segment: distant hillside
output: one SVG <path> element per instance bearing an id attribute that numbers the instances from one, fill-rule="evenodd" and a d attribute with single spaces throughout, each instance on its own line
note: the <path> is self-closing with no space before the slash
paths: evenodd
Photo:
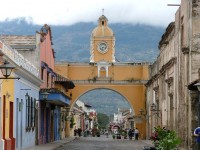
<path id="1" fill-rule="evenodd" d="M 158 51 L 158 43 L 161 37 L 164 32 L 164 28 L 142 25 L 120 24 L 111 24 L 109 25 L 114 32 L 116 37 L 116 56 L 117 60 L 122 61 L 134 61 L 138 62 L 144 61 L 144 62 L 148 61 L 152 62 L 157 57 Z M 79 23 L 69 26 L 51 26 L 53 39 L 53 46 L 56 52 L 56 60 L 65 60 L 73 62 L 77 61 L 80 62 L 89 62 L 90 54 L 90 35 L 92 31 L 97 25 L 93 23 Z M 30 24 L 26 23 L 23 18 L 17 20 L 0 22 L 0 34 L 7 34 L 26 35 L 35 34 L 35 31 L 39 31 L 42 26 Z"/>
<path id="2" fill-rule="evenodd" d="M 110 24 L 110 26 L 114 32 L 116 37 L 116 59 L 119 61 L 123 61 L 150 62 L 154 61 L 157 56 L 158 52 L 158 44 L 161 37 L 164 32 L 164 28 L 142 25 L 120 24 Z M 69 26 L 51 26 L 53 41 L 53 46 L 56 53 L 56 60 L 64 60 L 74 62 L 89 62 L 90 54 L 90 37 L 92 30 L 98 25 L 93 23 L 79 23 Z M 129 104 L 126 102 L 122 96 L 117 94 L 112 91 L 106 90 L 95 90 L 83 95 L 80 99 L 85 102 L 89 103 L 99 112 L 108 114 L 112 114 L 117 111 L 117 107 L 124 108 L 130 108 Z M 23 18 L 11 21 L 0 22 L 0 34 L 31 35 L 35 34 L 36 31 L 39 31 L 42 26 L 35 25 L 26 23 Z"/>
<path id="3" fill-rule="evenodd" d="M 99 90 L 94 90 L 87 93 L 79 98 L 79 100 L 83 101 L 84 103 L 92 105 L 92 108 L 96 110 L 98 111 L 96 112 L 107 114 L 109 116 L 114 114 L 112 113 L 117 113 L 119 107 L 120 108 L 125 108 L 129 109 L 130 107 L 129 103 L 123 97 L 117 93 L 110 90 L 102 89 L 97 89 Z"/>

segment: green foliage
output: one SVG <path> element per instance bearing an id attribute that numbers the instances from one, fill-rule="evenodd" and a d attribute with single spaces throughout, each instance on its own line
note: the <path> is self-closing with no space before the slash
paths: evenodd
<path id="1" fill-rule="evenodd" d="M 113 139 L 115 139 L 115 135 L 114 134 L 112 135 Z"/>
<path id="2" fill-rule="evenodd" d="M 100 138 L 100 130 L 97 130 L 96 134 L 98 138 L 99 136 Z"/>
<path id="3" fill-rule="evenodd" d="M 179 137 L 177 136 L 176 132 L 171 130 L 167 130 L 166 128 L 162 128 L 159 126 L 154 128 L 156 129 L 155 130 L 153 134 L 152 132 L 151 140 L 153 140 L 157 150 L 176 150 L 178 145 L 182 142 L 181 141 Z"/>
<path id="4" fill-rule="evenodd" d="M 70 120 L 70 128 L 74 128 L 73 127 L 75 124 L 74 120 L 74 116 L 72 116 L 72 118 Z"/>
<path id="5" fill-rule="evenodd" d="M 98 124 L 100 128 L 106 128 L 109 123 L 109 118 L 106 114 L 100 113 L 97 114 Z"/>

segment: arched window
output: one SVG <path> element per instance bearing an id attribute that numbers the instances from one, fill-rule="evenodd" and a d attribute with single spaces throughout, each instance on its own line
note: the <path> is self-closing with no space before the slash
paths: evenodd
<path id="1" fill-rule="evenodd" d="M 106 68 L 105 67 L 101 67 L 100 70 L 100 77 L 106 77 Z"/>

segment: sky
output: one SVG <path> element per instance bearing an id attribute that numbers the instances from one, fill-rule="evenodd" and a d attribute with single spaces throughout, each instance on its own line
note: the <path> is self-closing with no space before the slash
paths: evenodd
<path id="1" fill-rule="evenodd" d="M 142 24 L 166 27 L 170 22 L 174 21 L 175 16 L 178 6 L 169 6 L 166 4 L 180 4 L 180 0 L 1 0 L 0 21 L 10 20 L 23 17 L 30 23 L 41 25 L 46 23 L 50 25 L 70 25 L 74 24 L 78 22 L 97 22 L 98 18 L 103 14 L 107 17 L 110 23 L 121 23 Z M 102 8 L 104 10 L 102 13 Z"/>

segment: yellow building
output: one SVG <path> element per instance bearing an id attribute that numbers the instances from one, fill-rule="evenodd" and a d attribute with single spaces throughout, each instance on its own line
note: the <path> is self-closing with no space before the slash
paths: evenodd
<path id="1" fill-rule="evenodd" d="M 133 116 L 138 116 L 140 108 L 141 109 L 145 110 L 145 88 L 144 84 L 148 81 L 148 71 L 149 63 L 142 63 L 126 62 L 124 63 L 115 61 L 115 37 L 113 31 L 109 28 L 108 24 L 108 20 L 103 14 L 98 21 L 98 26 L 92 31 L 90 45 L 90 63 L 80 63 L 56 62 L 55 67 L 56 72 L 72 80 L 76 87 L 72 90 L 69 90 L 67 93 L 72 99 L 70 104 L 72 107 L 79 98 L 81 96 L 87 92 L 96 89 L 109 89 L 114 91 L 118 93 L 124 97 L 129 103 L 132 109 Z M 146 131 L 146 120 L 140 116 L 140 121 L 133 119 L 135 128 L 136 127 L 139 129 L 141 134 L 145 137 Z"/>

